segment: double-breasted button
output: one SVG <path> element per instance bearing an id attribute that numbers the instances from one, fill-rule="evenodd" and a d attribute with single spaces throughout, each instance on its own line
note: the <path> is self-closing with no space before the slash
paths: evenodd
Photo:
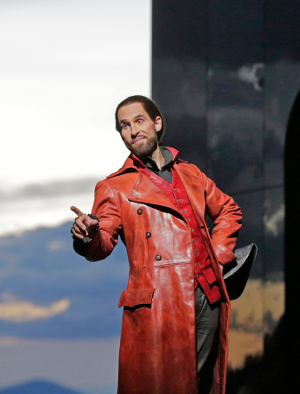
<path id="1" fill-rule="evenodd" d="M 194 238 L 192 241 L 194 244 L 196 242 Z"/>
<path id="2" fill-rule="evenodd" d="M 151 236 L 151 232 L 147 232 L 146 234 L 146 238 L 150 238 Z"/>
<path id="3" fill-rule="evenodd" d="M 197 275 L 198 279 L 200 276 L 199 272 Z"/>
<path id="4" fill-rule="evenodd" d="M 140 216 L 143 212 L 143 211 L 140 207 L 137 211 L 137 212 Z"/>
<path id="5" fill-rule="evenodd" d="M 196 249 L 195 254 L 198 255 L 199 251 L 197 250 Z"/>
<path id="6" fill-rule="evenodd" d="M 199 265 L 198 261 L 196 264 L 197 268 Z"/>
<path id="7" fill-rule="evenodd" d="M 158 261 L 162 260 L 161 259 L 161 254 L 160 256 L 159 254 L 155 256 L 155 259 Z"/>

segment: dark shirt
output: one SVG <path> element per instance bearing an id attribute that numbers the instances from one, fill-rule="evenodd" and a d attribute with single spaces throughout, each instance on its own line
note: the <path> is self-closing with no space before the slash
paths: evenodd
<path id="1" fill-rule="evenodd" d="M 159 169 L 155 161 L 150 157 L 140 158 L 140 160 L 144 163 L 147 168 L 147 169 L 151 171 L 165 180 L 170 184 L 172 184 L 172 174 L 171 169 L 174 162 L 173 161 L 173 155 L 169 149 L 165 147 L 160 147 L 161 151 L 162 154 L 165 160 L 165 162 L 161 169 Z"/>

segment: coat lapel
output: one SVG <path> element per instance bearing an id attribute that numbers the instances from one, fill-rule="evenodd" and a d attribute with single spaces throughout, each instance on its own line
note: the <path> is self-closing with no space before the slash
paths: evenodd
<path id="1" fill-rule="evenodd" d="M 139 171 L 136 183 L 127 197 L 129 201 L 138 202 L 146 204 L 166 207 L 177 212 L 185 221 L 185 219 L 180 211 L 176 206 L 162 190 L 143 173 Z M 195 176 L 195 174 L 191 174 L 190 169 L 186 170 L 185 167 L 180 163 L 186 163 L 180 159 L 178 164 L 174 164 L 176 170 L 184 186 L 189 198 L 190 202 L 198 223 L 203 223 L 205 215 L 205 197 L 204 195 L 205 187 L 203 178 Z M 108 176 L 108 178 L 117 176 L 124 172 L 128 171 L 129 169 L 138 171 L 131 156 L 129 156 L 120 170 Z"/>
<path id="2" fill-rule="evenodd" d="M 130 155 L 127 159 L 122 167 L 116 172 L 108 176 L 107 178 L 115 177 L 129 170 L 133 170 L 139 173 L 138 175 L 136 183 L 127 197 L 129 201 L 138 202 L 151 205 L 162 206 L 166 207 L 175 211 L 179 213 L 183 217 L 179 210 L 164 192 L 153 182 L 146 175 L 139 171 L 134 163 L 133 159 Z"/>
<path id="3" fill-rule="evenodd" d="M 146 204 L 166 207 L 176 212 L 183 218 L 182 214 L 175 205 L 165 193 L 153 182 L 143 173 L 139 172 L 139 175 L 135 184 L 128 196 L 128 201 L 138 202 Z"/>
<path id="4" fill-rule="evenodd" d="M 190 170 L 186 170 L 185 166 L 175 164 L 175 168 L 179 176 L 188 195 L 189 200 L 198 223 L 204 224 L 205 218 L 205 187 L 203 178 L 199 176 L 195 176 Z"/>

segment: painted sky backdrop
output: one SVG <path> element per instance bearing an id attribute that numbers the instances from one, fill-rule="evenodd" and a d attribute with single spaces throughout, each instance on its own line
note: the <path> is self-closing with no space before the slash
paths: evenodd
<path id="1" fill-rule="evenodd" d="M 1 111 L 0 124 L 2 147 L 0 162 L 0 234 L 34 227 L 38 224 L 54 225 L 72 217 L 66 208 L 71 204 L 79 204 L 88 211 L 93 199 L 88 197 L 96 181 L 119 168 L 128 154 L 114 127 L 114 109 L 121 100 L 132 94 L 150 95 L 150 58 L 151 6 L 149 0 L 85 0 L 8 0 L 0 0 L 0 45 L 1 51 L 0 74 L 0 103 Z M 88 179 L 92 179 L 89 186 L 80 184 Z M 75 194 L 79 196 L 71 201 L 68 194 Z"/>
<path id="2" fill-rule="evenodd" d="M 0 106 L 1 110 L 0 123 L 2 148 L 0 160 L 0 389 L 36 380 L 46 380 L 85 394 L 112 394 L 116 392 L 118 351 L 122 312 L 117 306 L 121 292 L 127 287 L 128 265 L 125 248 L 121 243 L 105 262 L 91 263 L 76 255 L 72 248 L 70 229 L 75 215 L 69 210 L 70 205 L 76 205 L 86 212 L 91 210 L 95 183 L 122 165 L 128 153 L 114 127 L 114 109 L 121 100 L 132 94 L 150 95 L 151 53 L 151 0 L 0 0 Z"/>
<path id="3" fill-rule="evenodd" d="M 116 393 L 119 339 L 121 330 L 122 310 L 117 307 L 121 292 L 127 287 L 128 267 L 126 249 L 120 241 L 110 257 L 103 261 L 90 263 L 73 252 L 70 233 L 71 221 L 61 226 L 27 231 L 20 235 L 0 236 L 0 388 L 34 379 L 44 379 L 90 394 L 111 394 Z"/>

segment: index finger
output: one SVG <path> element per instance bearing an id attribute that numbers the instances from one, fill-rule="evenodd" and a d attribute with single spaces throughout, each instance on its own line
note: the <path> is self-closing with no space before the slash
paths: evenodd
<path id="1" fill-rule="evenodd" d="M 84 215 L 84 213 L 78 208 L 74 206 L 71 206 L 70 208 L 78 217 Z"/>

